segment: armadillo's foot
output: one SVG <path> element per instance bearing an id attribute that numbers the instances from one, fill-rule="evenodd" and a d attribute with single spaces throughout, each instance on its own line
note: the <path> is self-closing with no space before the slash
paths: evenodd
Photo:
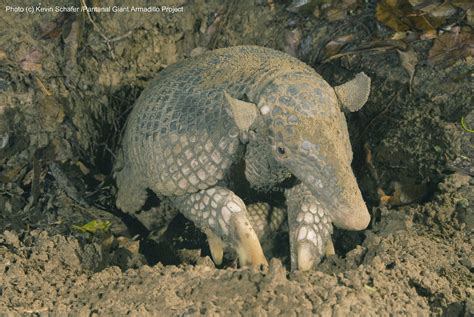
<path id="1" fill-rule="evenodd" d="M 291 260 L 291 266 L 292 270 L 300 270 L 304 271 L 313 268 L 329 250 L 326 244 L 331 243 L 332 225 L 329 216 L 321 205 L 313 195 L 309 194 L 301 184 L 296 186 L 292 189 L 287 191 L 286 196 L 287 196 L 288 214 Z"/>
<path id="2" fill-rule="evenodd" d="M 286 210 L 281 208 L 271 206 L 267 203 L 263 202 L 259 202 L 247 205 L 247 212 L 249 220 L 259 239 L 262 244 L 264 240 L 271 238 L 270 237 L 278 231 L 287 217 Z"/>
<path id="3" fill-rule="evenodd" d="M 242 266 L 246 266 L 250 265 L 254 267 L 266 266 L 267 262 L 265 258 L 258 238 L 247 217 L 247 211 L 244 202 L 236 195 L 231 191 L 222 187 L 217 186 L 191 194 L 174 198 L 175 203 L 180 210 L 186 217 L 192 221 L 207 234 L 212 256 L 217 263 L 222 261 L 222 255 L 220 239 L 234 248 L 239 257 L 239 261 Z M 212 232 L 213 236 L 207 233 Z"/>
<path id="4" fill-rule="evenodd" d="M 116 206 L 123 211 L 128 213 L 132 213 L 138 211 L 144 204 L 146 200 L 147 196 L 146 189 L 136 185 L 132 184 L 121 184 L 118 190 L 116 202 Z"/>
<path id="5" fill-rule="evenodd" d="M 303 271 L 311 269 L 315 265 L 319 263 L 321 259 L 326 253 L 328 241 L 330 241 L 332 230 L 332 226 L 329 218 L 321 207 L 321 206 L 314 204 L 303 203 L 300 211 L 293 220 L 290 225 L 290 242 L 292 254 L 292 268 L 296 268 Z"/>

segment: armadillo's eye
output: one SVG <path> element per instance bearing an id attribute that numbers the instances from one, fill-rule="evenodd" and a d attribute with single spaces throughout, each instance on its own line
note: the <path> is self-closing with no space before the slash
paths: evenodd
<path id="1" fill-rule="evenodd" d="M 284 145 L 280 144 L 273 146 L 273 148 L 274 154 L 277 159 L 286 159 L 288 155 L 289 151 L 288 150 Z"/>

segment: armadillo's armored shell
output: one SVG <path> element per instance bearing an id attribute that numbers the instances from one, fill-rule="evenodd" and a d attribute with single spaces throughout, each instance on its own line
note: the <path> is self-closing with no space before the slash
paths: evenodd
<path id="1" fill-rule="evenodd" d="M 238 153 L 239 141 L 239 132 L 235 124 L 225 106 L 225 92 L 235 98 L 257 103 L 260 91 L 274 77 L 284 73 L 316 74 L 313 69 L 303 63 L 280 52 L 260 47 L 245 46 L 218 50 L 169 67 L 161 72 L 159 76 L 149 84 L 137 101 L 129 117 L 123 141 L 124 168 L 116 174 L 119 188 L 133 185 L 151 189 L 160 195 L 173 196 L 194 192 L 214 185 L 223 178 Z"/>

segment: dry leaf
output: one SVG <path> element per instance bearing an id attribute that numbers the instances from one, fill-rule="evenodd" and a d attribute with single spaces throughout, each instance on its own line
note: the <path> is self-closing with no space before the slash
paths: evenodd
<path id="1" fill-rule="evenodd" d="M 474 2 L 471 0 L 451 0 L 450 3 L 451 4 L 456 7 L 461 8 L 466 11 L 470 9 L 474 9 Z"/>
<path id="2" fill-rule="evenodd" d="M 455 27 L 449 32 L 444 33 L 435 39 L 433 46 L 429 53 L 428 59 L 431 64 L 444 64 L 448 66 L 451 65 L 460 59 L 470 57 L 468 56 L 474 57 L 474 35 L 471 29 L 467 27 Z"/>
<path id="3" fill-rule="evenodd" d="M 86 175 L 90 173 L 90 169 L 89 168 L 85 166 L 85 164 L 78 160 L 78 161 L 75 162 L 75 164 L 80 170 L 84 175 Z"/>
<path id="4" fill-rule="evenodd" d="M 337 38 L 331 41 L 326 44 L 325 49 L 325 56 L 328 58 L 340 52 L 343 47 L 348 44 L 348 43 L 353 41 L 354 37 L 351 33 L 350 35 L 344 35 Z"/>
<path id="5" fill-rule="evenodd" d="M 299 47 L 301 40 L 302 37 L 302 33 L 300 29 L 295 29 L 291 30 L 288 30 L 285 34 L 285 44 L 283 50 L 288 54 L 292 56 L 297 56 L 298 47 Z"/>
<path id="6" fill-rule="evenodd" d="M 326 3 L 316 7 L 313 11 L 313 15 L 317 17 L 321 15 L 321 16 L 325 18 L 331 22 L 341 20 L 347 18 L 348 15 L 351 14 L 360 9 L 360 2 L 357 0 L 351 0 L 331 1 L 325 0 Z"/>
<path id="7" fill-rule="evenodd" d="M 304 13 L 310 11 L 317 5 L 319 1 L 309 0 L 293 0 L 291 4 L 286 8 L 287 11 L 295 13 Z"/>
<path id="8" fill-rule="evenodd" d="M 23 70 L 27 71 L 36 72 L 40 72 L 42 69 L 42 64 L 40 63 L 43 58 L 43 55 L 39 49 L 33 48 L 28 52 L 26 56 L 23 57 L 20 61 L 20 65 Z"/>
<path id="9" fill-rule="evenodd" d="M 454 14 L 458 11 L 448 2 L 429 1 L 423 0 L 409 0 L 410 4 L 412 5 L 414 10 L 420 10 L 428 14 L 433 17 L 446 18 Z"/>
<path id="10" fill-rule="evenodd" d="M 466 11 L 466 16 L 468 23 L 472 26 L 474 26 L 474 8 L 472 8 Z"/>
<path id="11" fill-rule="evenodd" d="M 390 38 L 390 40 L 399 41 L 403 40 L 403 41 L 407 42 L 411 42 L 417 40 L 420 36 L 418 32 L 408 31 L 404 31 L 402 32 L 395 32 Z"/>
<path id="12" fill-rule="evenodd" d="M 407 0 L 383 0 L 377 2 L 376 11 L 376 16 L 377 20 L 398 32 L 419 30 L 424 31 L 435 30 L 444 20 L 432 17 L 421 11 L 413 8 Z"/>
<path id="13" fill-rule="evenodd" d="M 50 153 L 44 154 L 44 158 L 51 161 L 61 161 L 61 162 L 65 161 L 71 157 L 72 155 L 71 150 L 71 146 L 68 141 L 63 138 L 57 137 L 51 141 L 51 149 Z"/>
<path id="14" fill-rule="evenodd" d="M 421 41 L 422 40 L 428 40 L 436 38 L 437 36 L 438 35 L 436 30 L 430 30 L 425 32 L 420 36 Z"/>
<path id="15" fill-rule="evenodd" d="M 61 13 L 53 20 L 39 25 L 42 34 L 41 37 L 43 39 L 55 39 L 59 37 L 66 28 L 67 30 L 69 24 L 76 19 L 76 15 L 71 13 Z"/>
<path id="16" fill-rule="evenodd" d="M 400 9 L 401 5 L 398 1 L 392 1 L 386 0 L 384 1 L 378 1 L 376 8 L 376 16 L 377 20 L 393 29 L 398 32 L 402 31 L 406 31 L 410 30 L 410 24 L 408 20 L 404 18 L 404 12 Z"/>
<path id="17" fill-rule="evenodd" d="M 96 174 L 92 176 L 96 179 L 96 180 L 100 182 L 104 182 L 106 180 L 106 176 L 103 174 Z"/>
<path id="18" fill-rule="evenodd" d="M 402 205 L 418 202 L 422 201 L 423 197 L 425 197 L 427 192 L 427 186 L 423 184 L 400 183 L 396 181 L 393 183 L 394 187 L 394 191 L 389 200 L 388 199 L 388 203 L 393 206 Z"/>
<path id="19" fill-rule="evenodd" d="M 412 84 L 416 66 L 418 61 L 416 53 L 411 49 L 410 49 L 406 51 L 402 51 L 398 50 L 397 51 L 399 55 L 402 67 L 406 70 L 408 74 L 410 79 L 409 82 L 410 92 L 411 90 Z"/>
<path id="20" fill-rule="evenodd" d="M 15 177 L 17 177 L 19 173 L 20 173 L 24 166 L 25 165 L 15 165 L 13 166 L 8 166 L 8 168 L 0 173 L 0 182 L 5 183 L 3 184 L 9 183 L 13 181 Z"/>
<path id="21" fill-rule="evenodd" d="M 62 105 L 56 98 L 52 97 L 44 97 L 38 104 L 41 108 L 41 116 L 43 120 L 44 128 L 49 130 L 53 126 L 64 121 L 65 114 Z"/>
<path id="22" fill-rule="evenodd" d="M 327 10 L 325 15 L 327 20 L 331 22 L 337 21 L 346 18 L 346 10 L 345 10 L 338 8 L 331 8 Z"/>
<path id="23" fill-rule="evenodd" d="M 404 31 L 399 31 L 401 32 L 396 32 L 389 38 L 392 40 L 402 40 L 406 38 L 407 38 L 408 34 L 408 32 Z"/>

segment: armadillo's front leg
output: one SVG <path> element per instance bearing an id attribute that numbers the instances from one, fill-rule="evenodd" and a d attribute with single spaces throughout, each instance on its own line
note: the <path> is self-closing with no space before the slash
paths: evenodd
<path id="1" fill-rule="evenodd" d="M 222 259 L 222 245 L 219 241 L 219 238 L 233 247 L 236 251 L 239 257 L 239 261 L 242 266 L 250 265 L 256 267 L 263 265 L 267 265 L 259 240 L 248 219 L 245 205 L 243 201 L 231 191 L 222 187 L 217 186 L 191 194 L 173 198 L 174 202 L 180 211 L 197 226 L 207 234 L 212 255 L 218 264 Z"/>
<path id="2" fill-rule="evenodd" d="M 329 250 L 332 245 L 331 239 L 332 229 L 330 218 L 326 211 L 304 184 L 301 183 L 288 190 L 285 193 L 288 210 L 288 217 L 290 244 L 291 260 L 291 266 L 292 270 L 309 270 L 320 261 L 322 257 L 328 249 L 329 242 Z"/>

